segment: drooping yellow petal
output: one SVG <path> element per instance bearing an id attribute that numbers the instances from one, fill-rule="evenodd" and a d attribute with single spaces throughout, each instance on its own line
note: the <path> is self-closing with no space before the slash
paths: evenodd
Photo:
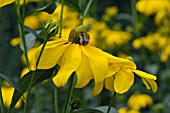
<path id="1" fill-rule="evenodd" d="M 0 0 L 0 8 L 4 6 L 12 3 L 13 2 L 15 2 L 15 0 Z"/>
<path id="2" fill-rule="evenodd" d="M 122 67 L 136 69 L 136 64 L 132 61 L 125 59 L 113 56 L 112 55 L 105 52 L 103 52 L 104 56 L 108 59 L 109 63 L 115 65 L 115 67 Z"/>
<path id="3" fill-rule="evenodd" d="M 120 67 L 115 67 L 114 65 L 110 65 L 112 66 L 109 66 L 109 69 L 106 77 L 110 77 L 114 75 L 115 73 L 119 71 Z"/>
<path id="4" fill-rule="evenodd" d="M 142 77 L 143 82 L 145 85 L 147 89 L 153 89 L 151 90 L 155 93 L 157 91 L 158 87 L 155 81 L 151 79 L 143 78 Z"/>
<path id="5" fill-rule="evenodd" d="M 131 70 L 134 72 L 139 76 L 142 77 L 155 80 L 157 79 L 156 76 L 154 76 L 152 75 L 139 70 Z"/>
<path id="6" fill-rule="evenodd" d="M 151 89 L 148 83 L 145 78 L 142 78 L 142 80 L 148 90 L 150 90 Z"/>
<path id="7" fill-rule="evenodd" d="M 94 78 L 95 82 L 103 82 L 103 81 L 107 74 L 108 70 L 108 62 L 104 55 L 102 53 L 103 51 L 97 48 L 87 45 L 85 46 L 81 46 L 83 53 L 87 56 L 89 60 L 90 66 L 94 75 Z"/>
<path id="8" fill-rule="evenodd" d="M 103 82 L 98 82 L 100 83 L 95 83 L 94 90 L 93 88 L 92 96 L 96 96 L 97 95 L 102 91 L 103 87 Z"/>
<path id="9" fill-rule="evenodd" d="M 113 92 L 114 90 L 114 79 L 112 75 L 111 77 L 107 77 L 105 80 L 105 88 L 108 89 L 108 90 Z"/>
<path id="10" fill-rule="evenodd" d="M 115 78 L 114 84 L 115 90 L 117 93 L 122 94 L 128 91 L 133 84 L 134 82 L 134 76 L 133 72 L 129 69 L 120 69 L 122 70 L 118 70 L 120 71 L 116 73 Z"/>
<path id="11" fill-rule="evenodd" d="M 37 70 L 38 69 L 48 69 L 54 67 L 58 62 L 58 61 L 67 47 L 71 44 L 70 43 L 66 44 L 64 42 L 62 39 L 58 39 L 58 40 L 51 41 L 47 42 L 47 43 L 44 49 L 39 62 Z M 42 46 L 40 46 L 40 48 L 39 46 L 34 54 L 35 54 L 35 55 L 33 59 L 33 60 L 30 65 L 31 69 L 31 70 L 35 70 L 36 68 L 36 64 L 39 54 L 41 50 Z"/>
<path id="12" fill-rule="evenodd" d="M 53 79 L 53 81 L 57 87 L 65 86 L 69 78 L 74 71 L 76 71 L 80 64 L 81 60 L 81 52 L 78 44 L 71 44 L 65 51 L 62 57 L 61 65 L 60 69 L 57 74 Z"/>
<path id="13" fill-rule="evenodd" d="M 80 65 L 76 71 L 77 75 L 77 80 L 78 78 L 77 83 L 75 86 L 77 88 L 81 88 L 87 85 L 92 78 L 93 80 L 93 73 L 90 66 L 88 58 L 82 51 L 81 54 L 81 61 Z"/>

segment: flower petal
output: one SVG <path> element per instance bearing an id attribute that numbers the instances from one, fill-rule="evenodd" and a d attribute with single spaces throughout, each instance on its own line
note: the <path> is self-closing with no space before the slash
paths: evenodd
<path id="1" fill-rule="evenodd" d="M 100 83 L 95 83 L 94 90 L 93 88 L 92 96 L 96 96 L 97 95 L 102 91 L 103 87 L 103 82 L 98 82 Z"/>
<path id="2" fill-rule="evenodd" d="M 61 61 L 62 59 L 61 63 L 61 67 L 57 74 L 53 79 L 53 81 L 57 87 L 60 87 L 66 85 L 67 82 L 69 78 L 74 71 L 76 71 L 80 64 L 81 60 L 81 52 L 78 44 L 71 44 L 65 51 L 63 55 Z"/>
<path id="3" fill-rule="evenodd" d="M 92 78 L 93 80 L 93 73 L 90 66 L 88 58 L 82 51 L 81 54 L 81 61 L 80 65 L 76 71 L 77 75 L 77 80 L 78 78 L 77 83 L 75 86 L 77 88 L 81 88 L 87 85 Z"/>
<path id="4" fill-rule="evenodd" d="M 121 69 L 120 71 L 116 73 L 115 78 L 114 84 L 115 90 L 117 93 L 122 94 L 128 91 L 131 86 L 133 85 L 134 81 L 134 76 L 133 72 L 129 69 Z"/>
<path id="5" fill-rule="evenodd" d="M 131 70 L 134 72 L 139 76 L 142 77 L 155 80 L 157 79 L 156 76 L 154 76 L 152 75 L 139 70 Z"/>
<path id="6" fill-rule="evenodd" d="M 157 91 L 158 87 L 155 81 L 151 79 L 143 78 L 142 79 L 144 83 L 147 88 L 148 89 L 152 88 L 152 91 L 155 93 Z"/>
<path id="7" fill-rule="evenodd" d="M 95 83 L 102 82 L 103 82 L 104 78 L 105 78 L 108 71 L 108 62 L 104 55 L 102 53 L 103 51 L 97 48 L 87 45 L 85 46 L 83 46 L 81 47 L 84 54 L 88 57 L 90 65 L 91 68 L 94 75 L 94 77 Z"/>
<path id="8" fill-rule="evenodd" d="M 107 77 L 105 80 L 105 88 L 108 89 L 108 90 L 113 92 L 114 90 L 114 77 L 112 75 L 111 77 Z"/>
<path id="9" fill-rule="evenodd" d="M 0 0 L 0 8 L 6 5 L 10 4 L 16 0 Z"/>
<path id="10" fill-rule="evenodd" d="M 116 65 L 114 66 L 117 67 L 123 67 L 127 68 L 136 69 L 136 64 L 132 61 L 125 59 L 113 56 L 112 55 L 105 52 L 103 52 L 103 55 L 106 57 L 110 64 Z"/>
<path id="11" fill-rule="evenodd" d="M 70 44 L 71 43 L 65 44 L 64 41 L 61 39 L 57 39 L 59 40 L 51 41 L 47 42 L 47 43 L 44 49 L 42 54 L 38 65 L 38 69 L 48 69 L 54 67 L 58 62 L 58 61 L 65 50 Z M 42 47 L 42 45 L 39 47 L 38 47 L 36 51 L 32 61 L 30 65 L 31 69 L 31 70 L 35 70 L 36 68 L 36 63 L 40 52 Z"/>
<path id="12" fill-rule="evenodd" d="M 109 69 L 106 77 L 110 77 L 114 75 L 115 73 L 119 71 L 120 67 L 115 67 L 114 65 L 110 65 L 112 66 L 109 66 Z"/>

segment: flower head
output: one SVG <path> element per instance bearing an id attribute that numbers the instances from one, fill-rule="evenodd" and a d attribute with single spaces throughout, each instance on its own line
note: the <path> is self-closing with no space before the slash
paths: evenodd
<path id="1" fill-rule="evenodd" d="M 157 90 L 157 85 L 155 81 L 153 80 L 156 80 L 156 76 L 154 76 L 150 74 L 144 72 L 136 69 L 136 66 L 134 62 L 126 59 L 119 58 L 112 56 L 107 55 L 109 60 L 110 65 L 109 66 L 109 71 L 105 80 L 105 85 L 107 89 L 111 91 L 115 91 L 120 94 L 122 94 L 128 91 L 133 84 L 134 82 L 134 73 L 135 73 L 140 77 L 141 77 L 143 82 L 145 85 L 147 89 L 152 89 L 153 92 L 156 92 Z"/>
<path id="2" fill-rule="evenodd" d="M 108 61 L 103 53 L 103 51 L 99 49 L 89 45 L 90 36 L 89 35 L 84 27 L 85 26 L 80 26 L 75 29 L 71 30 L 70 34 L 68 39 L 62 38 L 55 40 L 47 42 L 40 59 L 37 69 L 48 69 L 53 67 L 58 64 L 59 64 L 60 68 L 58 72 L 54 78 L 53 79 L 54 82 L 57 87 L 65 86 L 69 78 L 73 72 L 76 72 L 77 76 L 77 82 L 75 86 L 76 88 L 80 88 L 84 87 L 88 84 L 91 79 L 94 79 L 95 83 L 94 90 L 92 94 L 92 95 L 96 95 L 100 93 L 102 89 L 104 79 L 107 74 L 108 68 Z M 31 70 L 35 70 L 36 68 L 36 62 L 40 52 L 42 45 L 35 50 L 34 48 L 34 57 L 31 62 L 31 67 L 30 65 Z"/>

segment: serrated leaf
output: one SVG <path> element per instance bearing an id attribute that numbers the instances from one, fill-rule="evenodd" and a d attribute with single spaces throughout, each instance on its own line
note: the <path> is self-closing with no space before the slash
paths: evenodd
<path id="1" fill-rule="evenodd" d="M 7 76 L 0 73 L 0 77 L 7 81 L 10 85 L 16 89 L 21 95 L 22 93 L 22 91 L 20 85 L 16 82 Z"/>
<path id="2" fill-rule="evenodd" d="M 32 75 L 34 76 L 33 79 L 32 83 L 31 88 L 45 80 L 51 77 L 53 72 L 54 68 L 47 70 L 39 70 L 32 72 L 34 71 L 31 71 L 25 75 L 21 78 L 20 79 L 18 83 L 21 87 L 21 89 L 23 93 L 23 94 L 27 91 L 28 91 Z M 18 101 L 22 96 L 21 93 L 19 93 L 15 88 L 14 93 L 12 99 L 12 101 L 8 112 L 10 113 Z"/>
<path id="3" fill-rule="evenodd" d="M 69 6 L 75 10 L 80 14 L 81 13 L 81 9 L 78 4 L 78 0 L 65 0 L 64 3 Z"/>
<path id="4" fill-rule="evenodd" d="M 47 14 L 52 14 L 54 12 L 58 5 L 58 1 L 56 2 L 52 2 L 41 8 L 33 10 L 27 14 L 27 15 L 34 12 L 38 12 L 43 11 L 49 13 Z"/>

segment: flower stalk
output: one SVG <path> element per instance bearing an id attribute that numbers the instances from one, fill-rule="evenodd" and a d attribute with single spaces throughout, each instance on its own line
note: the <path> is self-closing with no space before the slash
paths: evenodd
<path id="1" fill-rule="evenodd" d="M 63 112 L 61 113 L 66 113 L 68 106 L 70 102 L 73 90 L 73 85 L 75 73 L 74 71 L 71 76 L 69 85 L 69 89 L 66 100 L 64 105 Z"/>
<path id="2" fill-rule="evenodd" d="M 60 19 L 60 27 L 59 38 L 63 37 L 62 36 L 62 26 L 63 16 L 64 4 L 64 0 L 61 0 L 61 6 Z"/>
<path id="3" fill-rule="evenodd" d="M 117 93 L 115 92 L 114 92 L 110 102 L 109 106 L 107 110 L 107 113 L 110 113 L 111 108 L 113 104 L 114 99 Z"/>
<path id="4" fill-rule="evenodd" d="M 80 15 L 80 25 L 82 25 L 85 17 L 86 17 L 87 14 L 90 8 L 91 4 L 93 0 L 89 0 L 89 1 L 83 14 Z"/>

